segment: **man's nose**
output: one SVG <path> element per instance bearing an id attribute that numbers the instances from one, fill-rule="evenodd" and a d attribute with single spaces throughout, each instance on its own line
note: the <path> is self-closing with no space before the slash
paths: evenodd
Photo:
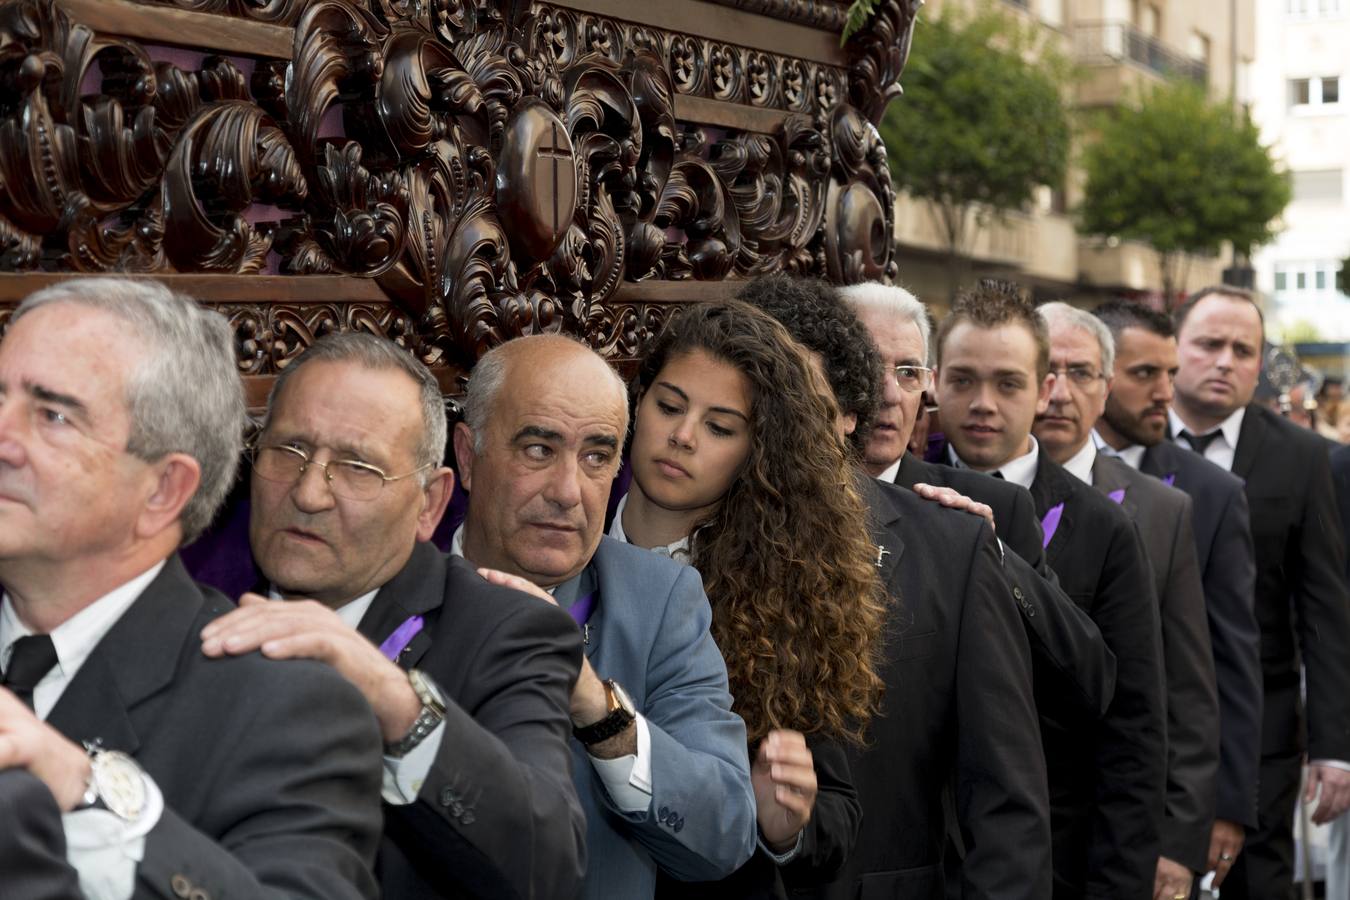
<path id="1" fill-rule="evenodd" d="M 1061 403 L 1067 403 L 1071 401 L 1071 396 L 1069 388 L 1069 379 L 1064 373 L 1053 373 L 1052 376 L 1050 397 L 1052 402 Z"/>
<path id="2" fill-rule="evenodd" d="M 311 461 L 299 476 L 291 491 L 292 500 L 298 509 L 306 513 L 317 513 L 332 508 L 335 504 L 335 498 L 327 477 L 327 470 Z"/>
<path id="3" fill-rule="evenodd" d="M 555 505 L 564 509 L 569 509 L 579 504 L 581 499 L 580 476 L 576 460 L 564 459 L 554 466 L 545 493 L 545 498 Z"/>
<path id="4" fill-rule="evenodd" d="M 26 457 L 24 448 L 23 437 L 27 433 L 28 420 L 24 405 L 16 399 L 0 400 L 0 463 L 15 466 L 21 465 Z"/>

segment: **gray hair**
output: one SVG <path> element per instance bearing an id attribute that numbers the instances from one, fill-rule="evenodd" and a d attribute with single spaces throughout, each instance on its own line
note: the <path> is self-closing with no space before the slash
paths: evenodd
<path id="1" fill-rule="evenodd" d="M 485 353 L 476 363 L 467 382 L 465 399 L 463 405 L 463 421 L 473 434 L 473 446 L 475 453 L 482 453 L 487 424 L 508 373 L 511 351 L 507 349 L 513 342 L 541 336 L 524 336 L 501 344 Z M 605 365 L 621 397 L 627 397 L 628 388 L 622 377 L 606 361 Z M 567 341 L 594 354 L 594 350 L 587 344 L 569 335 L 558 334 L 546 336 L 554 339 Z M 624 433 L 627 429 L 628 406 L 624 403 Z M 597 359 L 604 360 L 595 353 Z"/>
<path id="2" fill-rule="evenodd" d="M 859 314 L 865 311 L 872 311 L 911 322 L 917 327 L 925 351 L 925 365 L 931 358 L 931 327 L 926 308 L 911 292 L 901 287 L 874 282 L 866 282 L 838 288 L 839 295 Z"/>
<path id="3" fill-rule="evenodd" d="M 1094 337 L 1099 344 L 1102 370 L 1109 378 L 1114 371 L 1115 346 L 1110 328 L 1098 317 L 1086 311 L 1061 302 L 1050 302 L 1039 307 L 1038 311 L 1049 328 L 1060 325 L 1079 329 Z"/>
<path id="4" fill-rule="evenodd" d="M 131 425 L 126 451 L 140 460 L 152 463 L 175 451 L 190 455 L 202 467 L 200 484 L 179 515 L 184 544 L 192 542 L 210 524 L 232 486 L 242 452 L 245 408 L 231 329 L 225 317 L 154 281 L 113 278 L 81 278 L 60 283 L 28 295 L 14 314 L 14 321 L 36 308 L 55 303 L 69 303 L 109 313 L 129 326 L 137 335 L 140 354 L 134 370 L 127 374 L 126 402 Z"/>
<path id="5" fill-rule="evenodd" d="M 305 365 L 311 362 L 355 363 L 367 369 L 400 371 L 407 375 L 418 385 L 423 426 L 422 438 L 414 449 L 414 462 L 420 468 L 419 480 L 425 487 L 431 476 L 431 471 L 442 465 L 445 457 L 448 427 L 444 399 L 437 379 L 426 366 L 409 352 L 389 339 L 365 332 L 340 332 L 326 335 L 317 340 L 279 374 L 268 396 L 264 428 L 270 423 L 275 404 L 287 382 Z"/>

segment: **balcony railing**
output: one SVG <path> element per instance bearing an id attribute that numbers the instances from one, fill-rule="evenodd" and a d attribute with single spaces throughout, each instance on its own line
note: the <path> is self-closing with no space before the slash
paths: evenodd
<path id="1" fill-rule="evenodd" d="M 1204 86 L 1208 81 L 1208 66 L 1206 62 L 1190 58 L 1125 22 L 1080 23 L 1075 29 L 1075 51 L 1079 59 L 1085 62 L 1119 62 L 1128 60 L 1167 78 L 1185 78 Z"/>

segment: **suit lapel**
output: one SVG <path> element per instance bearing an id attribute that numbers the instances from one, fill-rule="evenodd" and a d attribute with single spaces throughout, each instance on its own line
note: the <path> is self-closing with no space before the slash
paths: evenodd
<path id="1" fill-rule="evenodd" d="M 1038 517 L 1047 533 L 1045 547 L 1047 562 L 1053 567 L 1058 554 L 1065 545 L 1072 530 L 1072 512 L 1065 501 L 1072 495 L 1072 476 L 1049 461 L 1043 452 L 1039 457 L 1036 476 L 1030 488 Z M 1052 534 L 1046 523 L 1047 519 L 1058 508 L 1057 521 Z"/>
<path id="2" fill-rule="evenodd" d="M 1239 433 L 1239 437 L 1232 468 L 1232 473 L 1245 480 L 1249 478 L 1256 461 L 1259 457 L 1261 446 L 1264 440 L 1268 425 L 1261 414 L 1261 410 L 1253 405 L 1248 405 Z"/>
<path id="3" fill-rule="evenodd" d="M 1119 504 L 1132 520 L 1137 521 L 1138 510 L 1127 475 L 1120 469 L 1128 465 L 1122 462 L 1117 465 L 1115 461 L 1099 453 L 1094 462 L 1092 469 L 1094 488 Z"/>
<path id="4" fill-rule="evenodd" d="M 378 647 L 400 626 L 417 616 L 425 617 L 440 608 L 444 601 L 445 569 L 446 561 L 435 547 L 427 542 L 418 542 L 403 569 L 380 590 L 358 625 L 358 631 Z M 395 661 L 404 669 L 413 668 L 432 645 L 428 627 L 422 627 L 405 646 Z"/>
<path id="5" fill-rule="evenodd" d="M 889 585 L 904 551 L 904 543 L 890 526 L 902 518 L 902 512 L 887 494 L 869 477 L 861 473 L 856 480 L 856 486 L 871 515 L 872 534 L 877 551 L 876 563 L 882 582 Z"/>
<path id="6" fill-rule="evenodd" d="M 104 746 L 134 753 L 141 746 L 129 713 L 137 704 L 172 683 L 182 654 L 198 650 L 199 643 L 193 627 L 205 601 L 176 555 L 169 558 L 163 570 L 100 641 L 61 696 L 47 722 L 73 740 L 100 740 Z"/>

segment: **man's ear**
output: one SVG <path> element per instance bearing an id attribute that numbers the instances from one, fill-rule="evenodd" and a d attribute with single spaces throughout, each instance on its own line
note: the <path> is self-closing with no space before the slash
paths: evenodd
<path id="1" fill-rule="evenodd" d="M 1052 391 L 1054 375 L 1048 373 L 1041 382 L 1036 404 L 1036 415 L 1043 415 L 1047 410 L 1049 405 L 1050 397 Z"/>
<path id="2" fill-rule="evenodd" d="M 453 492 L 455 477 L 453 471 L 446 466 L 434 471 L 423 491 L 423 507 L 418 517 L 417 541 L 430 541 L 444 514 Z"/>
<path id="3" fill-rule="evenodd" d="M 144 539 L 153 538 L 178 522 L 183 509 L 196 492 L 200 485 L 201 469 L 197 460 L 184 453 L 170 453 L 153 465 L 156 480 L 135 525 L 135 536 Z"/>
<path id="4" fill-rule="evenodd" d="M 474 447 L 474 433 L 466 423 L 460 422 L 455 425 L 453 435 L 453 445 L 460 481 L 466 491 L 471 491 L 472 477 L 472 469 L 475 458 Z"/>
<path id="5" fill-rule="evenodd" d="M 856 412 L 850 412 L 846 413 L 841 413 L 839 419 L 839 425 L 842 436 L 846 437 L 853 434 L 857 427 L 858 417 Z"/>

